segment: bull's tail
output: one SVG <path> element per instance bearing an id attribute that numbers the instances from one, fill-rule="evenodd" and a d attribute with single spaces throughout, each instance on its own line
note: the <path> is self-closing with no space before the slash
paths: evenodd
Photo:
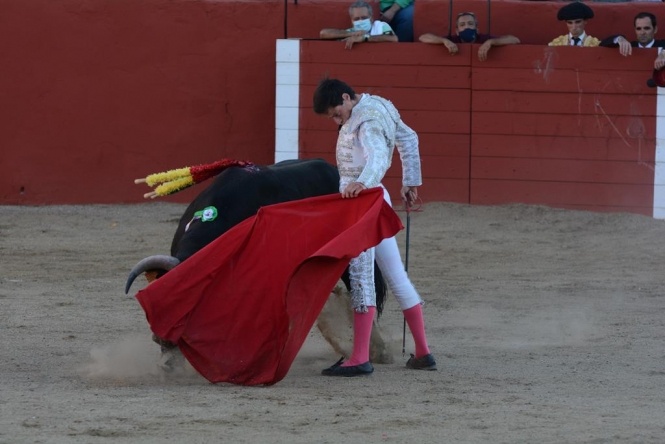
<path id="1" fill-rule="evenodd" d="M 387 285 L 384 279 L 380 269 L 376 263 L 374 264 L 375 272 L 375 288 L 376 292 L 377 314 L 377 318 L 381 315 L 386 301 L 387 289 Z"/>

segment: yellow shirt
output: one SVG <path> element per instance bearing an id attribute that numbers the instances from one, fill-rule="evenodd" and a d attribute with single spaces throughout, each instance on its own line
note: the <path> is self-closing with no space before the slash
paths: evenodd
<path id="1" fill-rule="evenodd" d="M 549 43 L 548 46 L 570 46 L 569 34 L 565 34 L 567 35 L 562 35 L 556 38 Z M 600 40 L 594 37 L 587 35 L 582 42 L 582 46 L 587 47 L 592 47 L 599 46 Z"/>

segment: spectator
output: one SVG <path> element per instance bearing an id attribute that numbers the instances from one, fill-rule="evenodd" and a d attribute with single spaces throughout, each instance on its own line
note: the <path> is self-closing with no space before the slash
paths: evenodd
<path id="1" fill-rule="evenodd" d="M 658 31 L 656 16 L 648 12 L 639 12 L 634 19 L 634 27 L 636 36 L 636 40 L 628 41 L 624 35 L 615 35 L 608 37 L 601 41 L 600 46 L 607 47 L 618 47 L 621 55 L 628 56 L 632 54 L 632 48 L 661 48 L 665 47 L 665 40 L 661 39 L 656 40 L 655 35 Z M 654 62 L 654 69 L 662 69 L 665 65 L 665 53 L 660 51 Z"/>
<path id="2" fill-rule="evenodd" d="M 600 40 L 596 38 L 586 34 L 585 27 L 588 20 L 594 17 L 593 10 L 585 4 L 579 1 L 575 1 L 566 5 L 558 11 L 557 18 L 560 21 L 565 21 L 568 28 L 568 34 L 562 35 L 549 42 L 549 46 L 578 46 L 593 47 L 599 45 Z"/>
<path id="3" fill-rule="evenodd" d="M 372 7 L 365 1 L 354 1 L 349 8 L 349 14 L 353 27 L 346 29 L 333 29 L 329 28 L 320 30 L 320 39 L 340 39 L 345 42 L 346 49 L 351 49 L 354 43 L 371 42 L 397 42 L 398 39 L 389 24 L 378 20 L 372 21 Z"/>
<path id="4" fill-rule="evenodd" d="M 400 42 L 414 42 L 413 22 L 414 8 L 414 0 L 379 0 L 381 13 L 380 19 L 391 25 Z"/>
<path id="5" fill-rule="evenodd" d="M 507 35 L 496 37 L 486 34 L 478 34 L 478 23 L 475 14 L 471 12 L 463 12 L 457 15 L 456 26 L 456 36 L 443 37 L 430 33 L 423 34 L 419 38 L 420 42 L 431 44 L 443 44 L 453 56 L 459 51 L 457 43 L 482 43 L 478 50 L 478 57 L 480 61 L 486 61 L 490 48 L 494 46 L 501 46 L 515 44 L 519 44 L 520 40 L 516 37 L 511 35 Z"/>

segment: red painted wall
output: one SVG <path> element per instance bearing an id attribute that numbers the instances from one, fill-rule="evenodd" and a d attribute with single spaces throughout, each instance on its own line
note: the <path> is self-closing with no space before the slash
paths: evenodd
<path id="1" fill-rule="evenodd" d="M 652 215 L 656 118 L 656 92 L 646 86 L 646 79 L 650 77 L 656 50 L 639 50 L 630 58 L 621 57 L 616 50 L 604 48 L 547 48 L 524 46 L 512 48 L 500 57 L 484 63 L 472 59 L 471 203 L 484 204 L 515 202 L 545 204 L 558 207 L 606 211 L 625 211 Z"/>
<path id="2" fill-rule="evenodd" d="M 469 202 L 469 154 L 471 130 L 470 110 L 471 104 L 469 68 L 470 64 L 470 51 L 465 51 L 454 57 L 443 55 L 440 47 L 429 45 L 404 45 L 391 43 L 359 46 L 348 52 L 340 42 L 306 41 L 301 43 L 301 129 L 301 157 L 324 157 L 332 161 L 337 129 L 332 121 L 312 113 L 312 94 L 319 80 L 325 75 L 345 80 L 358 92 L 368 92 L 388 98 L 399 108 L 402 118 L 419 134 L 424 175 L 428 185 L 422 189 L 422 197 L 426 200 Z M 399 161 L 395 161 L 385 182 L 394 197 L 400 185 Z"/>
<path id="3" fill-rule="evenodd" d="M 275 39 L 287 37 L 316 38 L 321 27 L 348 26 L 348 0 L 159 0 L 127 1 L 101 0 L 3 0 L 0 4 L 0 152 L 0 204 L 37 204 L 141 202 L 145 188 L 134 185 L 132 180 L 153 172 L 230 157 L 270 164 L 274 156 Z M 473 200 L 474 190 L 491 180 L 481 163 L 470 162 L 470 150 L 490 149 L 492 141 L 515 135 L 481 133 L 474 130 L 479 121 L 469 119 L 471 107 L 490 106 L 492 93 L 506 94 L 499 102 L 518 111 L 539 98 L 512 94 L 505 77 L 493 91 L 494 75 L 512 55 L 522 57 L 521 48 L 499 48 L 487 65 L 478 65 L 469 53 L 450 59 L 437 48 L 415 43 L 340 52 L 352 64 L 341 70 L 323 58 L 319 63 L 329 71 L 339 72 L 362 89 L 369 89 L 395 99 L 409 121 L 416 121 L 428 159 L 441 158 L 424 165 L 431 182 L 442 192 L 423 191 L 429 199 Z M 513 32 L 527 43 L 543 43 L 564 31 L 554 17 L 562 2 L 492 1 L 491 33 Z M 589 29 L 598 36 L 616 30 L 632 34 L 632 17 L 637 10 L 665 11 L 663 3 L 593 3 L 597 15 Z M 416 0 L 415 34 L 448 28 L 448 2 L 444 0 Z M 330 146 L 325 130 L 314 128 L 303 133 L 303 151 L 314 153 Z M 486 2 L 474 0 L 455 0 L 453 13 L 474 9 L 485 22 Z M 648 61 L 637 58 L 624 59 L 609 50 L 594 57 L 644 68 Z M 486 99 L 471 94 L 469 66 L 473 67 L 473 80 L 488 76 Z M 619 156 L 622 144 L 610 137 L 607 147 L 594 148 L 600 156 L 606 149 Z M 195 188 L 165 199 L 185 203 L 200 189 Z M 534 155 L 551 146 L 547 141 L 521 148 Z M 388 79 L 379 64 L 395 65 L 397 83 Z M 522 128 L 519 136 L 531 142 L 537 135 Z M 496 110 L 488 109 L 476 118 L 493 120 Z M 611 71 L 597 83 L 618 81 Z M 644 124 L 645 138 L 652 137 L 652 124 Z M 444 68 L 447 85 L 435 83 Z M 310 87 L 324 69 L 317 70 L 310 79 Z M 539 199 L 540 194 L 527 194 L 523 199 Z M 515 69 L 528 72 L 527 64 Z M 644 112 L 640 101 L 635 112 Z M 639 90 L 646 97 L 655 92 Z M 320 43 L 334 48 L 335 42 Z M 650 156 L 648 146 L 641 155 Z M 443 125 L 445 133 L 436 132 Z"/>
<path id="4" fill-rule="evenodd" d="M 646 87 L 657 50 L 639 50 L 629 59 L 608 48 L 556 48 L 544 46 L 522 45 L 491 49 L 489 61 L 479 62 L 476 55 L 478 45 L 463 45 L 459 54 L 451 57 L 441 45 L 407 44 L 360 45 L 348 52 L 340 42 L 305 41 L 301 45 L 301 152 L 304 157 L 322 156 L 332 159 L 337 130 L 330 120 L 311 112 L 311 97 L 316 84 L 325 74 L 346 80 L 358 92 L 371 92 L 391 99 L 400 110 L 403 118 L 420 135 L 424 180 L 421 193 L 424 200 L 495 204 L 517 202 L 604 211 L 624 211 L 651 215 L 652 211 L 656 113 L 656 90 Z M 399 162 L 395 160 L 387 182 L 392 195 L 396 196 L 401 175 Z"/>
<path id="5" fill-rule="evenodd" d="M 284 37 L 284 1 L 229 1 L 149 0 L 133 1 L 95 0 L 3 0 L 0 4 L 0 169 L 0 204 L 110 203 L 142 201 L 143 189 L 133 184 L 133 179 L 153 172 L 230 157 L 270 164 L 274 158 L 275 40 Z M 190 199 L 195 190 L 167 198 L 183 202 Z"/>

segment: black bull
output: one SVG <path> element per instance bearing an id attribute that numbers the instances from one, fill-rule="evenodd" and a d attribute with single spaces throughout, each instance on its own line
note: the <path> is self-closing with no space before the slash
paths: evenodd
<path id="1" fill-rule="evenodd" d="M 145 271 L 156 271 L 159 277 L 188 258 L 234 226 L 257 213 L 263 206 L 339 192 L 339 175 L 336 167 L 321 159 L 289 160 L 266 166 L 231 167 L 218 174 L 210 185 L 198 195 L 188 207 L 180 220 L 171 245 L 171 256 L 161 255 L 147 257 L 135 265 L 129 275 L 125 290 L 127 294 L 135 278 Z M 385 300 L 386 288 L 381 272 L 375 262 L 375 285 L 377 292 L 377 307 L 380 312 Z M 217 208 L 216 219 L 203 222 L 199 212 L 209 207 Z M 342 277 L 348 290 L 350 287 L 347 268 Z"/>

